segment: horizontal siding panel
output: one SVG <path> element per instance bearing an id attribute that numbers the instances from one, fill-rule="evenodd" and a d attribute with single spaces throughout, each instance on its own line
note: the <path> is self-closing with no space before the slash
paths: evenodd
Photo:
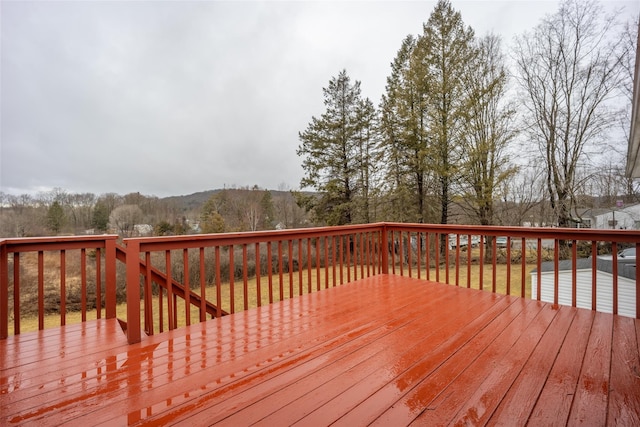
<path id="1" fill-rule="evenodd" d="M 596 311 L 613 314 L 613 275 L 598 270 L 596 277 Z M 635 303 L 636 299 L 635 281 L 619 276 L 618 281 L 618 314 L 630 317 L 635 317 L 636 313 Z M 578 308 L 592 309 L 592 273 L 590 269 L 577 271 L 576 278 L 576 302 Z M 572 306 L 572 276 L 571 271 L 560 271 L 559 276 L 558 301 L 560 305 Z M 541 277 L 541 290 L 540 301 L 554 303 L 554 272 L 542 272 Z M 532 299 L 537 299 L 537 275 L 534 271 L 531 275 L 531 291 Z"/>

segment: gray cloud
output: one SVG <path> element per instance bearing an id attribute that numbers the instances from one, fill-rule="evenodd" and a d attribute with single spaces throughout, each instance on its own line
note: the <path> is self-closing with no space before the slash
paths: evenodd
<path id="1" fill-rule="evenodd" d="M 383 92 L 390 64 L 406 34 L 418 34 L 436 2 L 167 2 L 155 1 L 133 2 L 1 2 L 1 89 L 2 123 L 0 145 L 0 188 L 15 194 L 59 187 L 76 192 L 139 192 L 161 196 L 183 194 L 230 185 L 276 188 L 282 183 L 296 189 L 303 174 L 296 153 L 299 134 L 314 116 L 323 113 L 322 87 L 344 67 L 352 79 L 361 81 L 363 93 L 377 104 Z M 481 34 L 492 29 L 508 40 L 516 33 L 532 27 L 543 14 L 555 11 L 556 2 L 461 1 L 453 4 L 463 12 L 463 19 Z M 635 3 L 626 1 L 628 7 L 639 9 Z"/>

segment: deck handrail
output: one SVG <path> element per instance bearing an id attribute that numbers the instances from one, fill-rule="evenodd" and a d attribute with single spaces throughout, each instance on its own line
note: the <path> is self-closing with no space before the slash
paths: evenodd
<path id="1" fill-rule="evenodd" d="M 0 339 L 6 339 L 8 335 L 9 316 L 12 312 L 14 316 L 14 334 L 20 333 L 20 257 L 22 253 L 33 252 L 38 253 L 38 324 L 40 330 L 44 329 L 44 253 L 50 251 L 60 252 L 60 285 L 62 294 L 61 301 L 61 326 L 65 324 L 65 300 L 64 296 L 66 273 L 66 251 L 73 250 L 81 250 L 81 261 L 84 267 L 86 260 L 86 250 L 91 249 L 99 251 L 104 250 L 104 282 L 105 286 L 104 297 L 100 291 L 96 292 L 97 300 L 97 317 L 101 317 L 102 301 L 104 301 L 106 318 L 116 318 L 116 243 L 117 235 L 88 235 L 81 236 L 38 237 L 26 238 L 6 238 L 0 239 Z M 13 273 L 12 277 L 13 293 L 13 308 L 9 310 L 9 254 L 13 254 Z M 97 290 L 101 290 L 102 278 L 101 270 L 102 266 L 100 256 L 96 256 L 97 261 L 95 278 Z M 82 318 L 86 321 L 86 271 L 83 269 Z"/>
<path id="2" fill-rule="evenodd" d="M 591 266 L 591 296 L 588 304 L 595 310 L 600 303 L 602 288 L 598 275 L 599 261 L 597 255 L 603 245 L 613 254 L 624 245 L 640 249 L 640 231 L 465 225 L 416 224 L 382 222 L 370 224 L 281 230 L 159 237 L 139 237 L 124 239 L 124 248 L 116 244 L 116 235 L 0 239 L 0 340 L 8 336 L 10 314 L 14 317 L 14 333 L 20 333 L 20 257 L 23 252 L 39 253 L 38 289 L 41 294 L 44 286 L 42 253 L 50 251 L 59 252 L 60 283 L 64 289 L 66 250 L 80 250 L 85 260 L 87 250 L 104 251 L 104 263 L 98 263 L 97 270 L 104 268 L 104 300 L 106 317 L 116 317 L 116 262 L 124 261 L 126 270 L 127 334 L 130 342 L 141 341 L 141 331 L 154 334 L 153 322 L 159 319 L 161 332 L 165 318 L 170 330 L 178 326 L 178 301 L 184 301 L 186 322 L 190 321 L 190 309 L 200 309 L 199 321 L 248 308 L 249 293 L 255 292 L 258 305 L 349 282 L 360 277 L 377 274 L 398 274 L 497 292 L 496 279 L 498 274 L 505 276 L 506 289 L 501 292 L 522 297 L 532 295 L 541 300 L 544 263 L 550 263 L 552 273 L 551 299 L 554 304 L 562 303 L 563 285 L 559 276 L 560 267 L 569 261 L 571 277 L 570 305 L 578 306 L 580 274 L 577 265 L 581 261 L 577 247 L 593 255 L 587 263 Z M 618 312 L 619 276 L 623 268 L 615 255 L 610 259 L 613 314 Z M 635 317 L 640 318 L 640 275 L 635 263 Z M 190 283 L 191 255 L 200 268 L 199 283 Z M 255 265 L 255 290 L 250 291 L 247 284 L 252 274 L 247 267 L 252 261 Z M 228 257 L 228 278 L 221 278 L 221 253 Z M 228 282 L 228 306 L 224 310 L 220 290 Z M 39 329 L 44 329 L 41 297 L 38 306 Z M 172 264 L 182 267 L 182 280 L 174 276 Z M 208 299 L 205 288 L 215 287 L 216 296 Z M 211 265 L 214 271 L 205 281 L 205 266 Z M 13 302 L 9 304 L 9 290 L 13 288 Z M 242 286 L 234 296 L 234 288 L 240 281 Z M 234 297 L 241 297 L 239 305 L 234 305 Z M 97 282 L 100 287 L 102 273 L 98 272 Z M 497 246 L 497 238 L 503 239 L 502 246 Z M 64 312 L 64 297 L 60 309 Z"/>

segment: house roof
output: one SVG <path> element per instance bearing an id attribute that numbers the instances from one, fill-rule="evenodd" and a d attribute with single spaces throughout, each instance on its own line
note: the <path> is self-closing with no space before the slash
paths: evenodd
<path id="1" fill-rule="evenodd" d="M 624 277 L 630 279 L 635 280 L 636 276 L 636 269 L 635 264 L 627 264 L 618 262 L 618 276 Z M 597 270 L 611 274 L 613 274 L 613 260 L 597 258 L 596 265 Z M 592 268 L 592 258 L 582 258 L 576 260 L 576 270 L 586 270 Z M 562 260 L 558 262 L 558 271 L 567 271 L 572 270 L 573 260 Z M 541 263 L 541 272 L 554 272 L 554 261 L 548 261 Z M 532 273 L 537 272 L 537 269 L 533 269 Z"/>

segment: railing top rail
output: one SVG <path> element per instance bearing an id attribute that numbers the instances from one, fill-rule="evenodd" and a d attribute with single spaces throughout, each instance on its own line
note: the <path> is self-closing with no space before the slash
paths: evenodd
<path id="1" fill-rule="evenodd" d="M 65 236 L 39 237 L 15 238 L 4 238 L 0 239 L 0 246 L 5 246 L 8 253 L 15 252 L 24 252 L 46 250 L 75 249 L 86 248 L 94 248 L 105 247 L 107 241 L 116 241 L 117 235 L 106 235 L 87 235 Z"/>
<path id="2" fill-rule="evenodd" d="M 383 223 L 386 228 L 392 230 L 397 229 L 405 231 L 419 231 L 442 232 L 456 234 L 472 234 L 498 236 L 503 236 L 534 239 L 540 238 L 545 239 L 590 240 L 607 240 L 619 242 L 630 242 L 628 243 L 640 242 L 640 230 L 585 229 L 549 227 L 494 226 L 447 224 L 390 223 Z"/>

